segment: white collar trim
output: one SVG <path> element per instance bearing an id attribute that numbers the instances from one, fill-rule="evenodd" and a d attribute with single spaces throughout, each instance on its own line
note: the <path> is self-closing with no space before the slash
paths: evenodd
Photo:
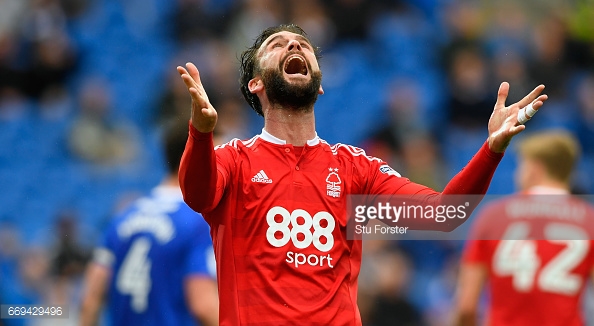
<path id="1" fill-rule="evenodd" d="M 174 197 L 182 197 L 182 193 L 180 187 L 168 185 L 162 185 L 159 185 L 154 188 L 153 189 L 153 194 L 161 196 Z"/>
<path id="2" fill-rule="evenodd" d="M 285 145 L 287 144 L 285 140 L 280 139 L 272 135 L 264 129 L 262 129 L 262 134 L 261 132 L 260 138 L 268 142 L 275 143 L 273 144 Z M 320 139 L 317 134 L 317 131 L 316 134 L 314 138 L 310 140 L 307 141 L 307 145 L 312 146 L 314 146 L 320 143 Z"/>
<path id="3" fill-rule="evenodd" d="M 527 192 L 530 194 L 539 195 L 546 195 L 544 194 L 553 195 L 558 195 L 569 194 L 569 192 L 568 191 L 564 189 L 545 186 L 535 186 L 530 188 Z"/>

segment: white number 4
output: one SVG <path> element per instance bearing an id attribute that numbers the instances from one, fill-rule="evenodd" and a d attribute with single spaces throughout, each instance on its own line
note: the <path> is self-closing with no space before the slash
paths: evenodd
<path id="1" fill-rule="evenodd" d="M 135 240 L 132 244 L 124 260 L 117 276 L 116 285 L 117 290 L 123 294 L 127 294 L 131 296 L 131 306 L 132 310 L 138 313 L 142 313 L 147 309 L 148 301 L 148 295 L 152 285 L 150 276 L 151 262 L 147 255 L 151 246 L 151 242 L 147 239 L 143 237 Z"/>
<path id="2" fill-rule="evenodd" d="M 589 250 L 589 242 L 585 240 L 565 240 L 569 239 L 588 239 L 585 233 L 580 227 L 563 224 L 549 223 L 545 229 L 546 241 L 557 243 L 566 244 L 566 247 L 550 260 L 547 264 L 543 266 L 537 279 L 535 277 L 542 264 L 537 253 L 537 240 L 524 240 L 529 234 L 529 224 L 521 222 L 510 225 L 503 238 L 512 240 L 504 240 L 499 243 L 495 253 L 493 265 L 494 272 L 500 276 L 512 276 L 513 287 L 520 292 L 528 292 L 533 288 L 536 280 L 539 290 L 568 295 L 572 295 L 578 292 L 584 280 L 577 275 L 571 274 L 571 270 L 581 262 Z"/>

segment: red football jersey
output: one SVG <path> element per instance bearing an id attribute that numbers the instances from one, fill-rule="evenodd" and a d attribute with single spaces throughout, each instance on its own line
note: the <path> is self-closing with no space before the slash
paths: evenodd
<path id="1" fill-rule="evenodd" d="M 587 203 L 567 195 L 517 195 L 490 203 L 478 216 L 463 256 L 463 264 L 483 264 L 488 267 L 490 299 L 487 317 L 487 325 L 583 325 L 581 310 L 581 297 L 594 268 L 594 211 Z"/>
<path id="2" fill-rule="evenodd" d="M 362 325 L 357 305 L 357 282 L 361 261 L 361 240 L 347 240 L 346 223 L 346 195 L 351 194 L 415 194 L 433 196 L 440 194 L 403 178 L 380 159 L 367 156 L 361 149 L 341 144 L 331 146 L 317 137 L 302 148 L 296 148 L 265 132 L 247 141 L 234 140 L 213 150 L 211 134 L 202 134 L 190 126 L 190 135 L 180 169 L 180 182 L 187 203 L 196 210 L 201 211 L 210 226 L 216 255 L 220 302 L 220 325 Z M 475 157 L 472 166 L 450 185 L 450 191 L 459 191 L 462 184 L 467 191 L 484 192 L 501 157 L 484 148 Z"/>

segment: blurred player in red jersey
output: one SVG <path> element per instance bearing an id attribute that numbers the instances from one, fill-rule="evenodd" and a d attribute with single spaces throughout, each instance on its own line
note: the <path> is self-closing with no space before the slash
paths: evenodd
<path id="1" fill-rule="evenodd" d="M 478 216 L 465 250 L 459 278 L 456 325 L 476 325 L 478 321 L 478 303 L 485 283 L 489 283 L 490 298 L 486 320 L 487 325 L 584 325 L 580 311 L 581 298 L 588 280 L 594 277 L 594 240 L 594 209 L 585 202 L 570 196 L 570 176 L 579 152 L 578 142 L 569 134 L 564 132 L 545 132 L 530 136 L 519 143 L 519 162 L 515 177 L 520 193 L 491 203 Z"/>
<path id="2" fill-rule="evenodd" d="M 330 145 L 317 136 L 314 118 L 314 105 L 319 94 L 323 94 L 317 48 L 310 42 L 302 29 L 294 25 L 282 25 L 264 30 L 241 56 L 240 84 L 243 95 L 255 111 L 264 117 L 265 124 L 261 134 L 245 141 L 235 140 L 215 148 L 211 136 L 217 121 L 217 112 L 210 103 L 195 65 L 191 63 L 177 68 L 193 99 L 188 141 L 180 167 L 180 182 L 185 199 L 189 206 L 201 213 L 210 225 L 216 256 L 220 298 L 220 325 L 362 325 L 357 302 L 357 282 L 361 261 L 361 240 L 347 240 L 347 197 L 352 194 L 375 195 L 413 195 L 437 202 L 442 198 L 440 193 L 402 177 L 381 159 L 367 156 L 363 150 L 344 144 Z M 521 108 L 530 105 L 537 110 L 548 97 L 542 93 L 544 86 L 539 86 L 519 102 L 505 107 L 509 84 L 502 83 L 494 110 L 488 125 L 489 136 L 484 145 L 462 171 L 449 182 L 442 194 L 484 194 L 511 138 L 526 128 L 518 121 Z M 427 222 L 417 228 L 438 228 L 438 224 Z M 449 224 L 449 230 L 458 226 Z"/>

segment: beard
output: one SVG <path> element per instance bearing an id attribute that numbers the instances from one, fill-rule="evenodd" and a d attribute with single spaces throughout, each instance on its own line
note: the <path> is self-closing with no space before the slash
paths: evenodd
<path id="1" fill-rule="evenodd" d="M 311 79 L 307 84 L 301 85 L 291 84 L 283 78 L 282 70 L 270 68 L 263 71 L 262 75 L 262 79 L 265 86 L 266 94 L 270 103 L 275 107 L 277 107 L 299 111 L 309 111 L 313 110 L 313 106 L 317 99 L 319 90 L 321 83 L 322 76 L 321 71 L 311 72 Z"/>

